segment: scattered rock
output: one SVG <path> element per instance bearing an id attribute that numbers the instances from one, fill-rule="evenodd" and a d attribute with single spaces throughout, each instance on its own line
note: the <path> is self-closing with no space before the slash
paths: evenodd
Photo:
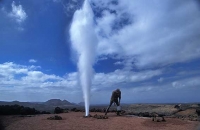
<path id="1" fill-rule="evenodd" d="M 166 122 L 166 121 L 163 114 L 158 114 L 154 112 L 155 113 L 151 113 L 150 116 L 152 117 L 152 121 L 161 122 Z"/>
<path id="2" fill-rule="evenodd" d="M 138 116 L 143 117 L 151 117 L 149 112 L 141 112 L 137 114 Z"/>
<path id="3" fill-rule="evenodd" d="M 95 114 L 93 117 L 93 118 L 100 119 L 108 119 L 108 116 L 104 115 L 99 115 Z"/>
<path id="4" fill-rule="evenodd" d="M 179 109 L 181 109 L 181 104 L 178 104 L 174 106 L 174 108 Z"/>
<path id="5" fill-rule="evenodd" d="M 57 115 L 54 116 L 46 118 L 49 120 L 62 120 L 62 117 Z"/>

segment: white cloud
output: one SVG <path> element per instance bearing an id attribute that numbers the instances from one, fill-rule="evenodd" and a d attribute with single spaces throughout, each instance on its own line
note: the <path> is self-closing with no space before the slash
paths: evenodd
<path id="1" fill-rule="evenodd" d="M 134 72 L 123 70 L 115 70 L 114 72 L 108 73 L 107 74 L 103 73 L 96 73 L 93 84 L 93 88 L 98 89 L 108 88 L 112 88 L 113 86 L 118 85 L 121 83 L 124 83 L 124 85 L 120 87 L 122 88 L 126 88 L 128 84 L 137 82 L 144 81 L 150 79 L 155 76 L 161 75 L 163 70 L 150 70 L 146 71 Z"/>
<path id="2" fill-rule="evenodd" d="M 23 5 L 19 5 L 17 6 L 13 0 L 11 7 L 12 5 L 12 10 L 9 14 L 10 17 L 14 19 L 19 23 L 21 23 L 25 21 L 27 17 L 27 15 L 25 11 L 22 6 Z"/>
<path id="3" fill-rule="evenodd" d="M 175 88 L 183 88 L 187 87 L 190 88 L 199 87 L 200 85 L 200 80 L 199 82 L 200 77 L 196 76 L 198 77 L 194 77 L 180 80 L 174 81 L 172 82 L 172 86 Z"/>
<path id="4" fill-rule="evenodd" d="M 55 87 L 57 89 L 62 88 L 62 87 L 66 89 L 71 89 L 75 90 L 75 87 L 77 87 L 77 83 L 74 77 L 77 75 L 73 73 L 68 75 L 66 79 L 63 77 L 58 76 L 51 74 L 45 74 L 42 72 L 34 69 L 38 69 L 38 67 L 34 66 L 25 66 L 16 64 L 12 62 L 5 62 L 7 63 L 0 64 L 0 80 L 1 78 L 0 84 L 1 88 L 3 85 L 5 88 L 10 86 L 15 87 L 14 90 L 20 90 L 25 91 L 22 89 L 31 88 L 38 88 L 38 89 Z"/>
<path id="5" fill-rule="evenodd" d="M 150 85 L 144 85 L 138 86 L 134 88 L 130 88 L 134 91 L 136 92 L 143 91 L 141 92 L 148 91 L 148 92 L 155 91 L 161 93 L 163 93 L 169 91 L 173 91 L 178 94 L 179 92 L 187 90 L 185 91 L 187 91 L 198 89 L 200 89 L 200 80 L 199 82 L 200 77 L 198 76 L 193 76 L 189 78 L 187 78 L 179 79 L 171 81 L 172 82 L 167 82 L 162 84 Z M 187 94 L 189 95 L 192 93 L 188 94 L 190 93 Z"/>
<path id="6" fill-rule="evenodd" d="M 34 59 L 30 59 L 29 62 L 32 63 L 36 63 L 38 61 Z"/>
<path id="7" fill-rule="evenodd" d="M 161 66 L 180 62 L 184 62 L 192 60 L 200 57 L 200 46 L 199 42 L 200 38 L 198 37 L 200 34 L 200 16 L 199 8 L 195 1 L 168 1 L 162 2 L 158 0 L 148 2 L 139 0 L 119 0 L 117 5 L 110 6 L 109 1 L 97 0 L 93 0 L 99 8 L 108 8 L 113 9 L 117 12 L 114 14 L 108 11 L 104 11 L 103 16 L 97 19 L 97 30 L 103 30 L 105 36 L 99 35 L 98 54 L 99 56 L 104 55 L 117 55 L 122 58 L 129 59 L 135 56 L 135 59 L 132 59 L 137 67 L 141 68 L 145 68 Z M 113 24 L 121 20 L 122 24 L 130 20 L 130 22 L 120 27 L 116 30 L 112 30 Z M 125 20 L 121 17 L 123 14 L 127 14 L 127 19 Z"/>
<path id="8" fill-rule="evenodd" d="M 115 62 L 114 65 L 122 65 L 123 63 L 119 61 L 117 62 Z"/>
<path id="9" fill-rule="evenodd" d="M 158 84 L 157 82 L 147 82 L 151 79 L 165 73 L 163 70 L 149 70 L 137 72 L 133 72 L 126 70 L 117 70 L 110 73 L 96 73 L 93 80 L 91 96 L 92 103 L 96 103 L 97 100 L 100 103 L 104 103 L 109 101 L 112 90 L 119 88 L 122 90 L 122 102 L 149 102 L 170 101 L 172 97 L 174 102 L 179 101 L 195 101 L 198 96 L 197 92 L 199 92 L 200 90 L 199 84 L 200 86 L 199 76 L 192 76 L 188 78 L 179 77 L 179 79 L 173 80 L 168 81 L 166 80 Z M 0 65 L 0 94 L 1 99 L 8 100 L 39 101 L 43 101 L 47 100 L 51 98 L 57 98 L 66 99 L 70 101 L 76 102 L 80 102 L 82 99 L 82 95 L 81 88 L 77 82 L 78 76 L 77 72 L 68 73 L 62 77 L 52 74 L 46 74 L 39 70 L 37 66 L 28 66 L 16 64 L 12 62 L 7 62 Z"/>
<path id="10" fill-rule="evenodd" d="M 106 36 L 110 36 L 111 34 L 112 29 L 112 25 L 114 21 L 116 18 L 115 14 L 112 14 L 108 12 L 110 11 L 105 11 L 107 10 L 103 11 L 102 15 L 103 15 L 101 18 L 97 19 L 97 25 L 98 23 L 97 30 L 99 33 L 100 31 L 100 35 Z"/>
<path id="11" fill-rule="evenodd" d="M 200 86 L 199 76 L 193 76 L 193 77 L 186 79 L 178 79 L 172 82 L 178 82 L 180 86 L 180 84 L 184 84 L 184 86 L 178 87 L 174 87 L 171 82 L 164 83 L 160 84 L 155 83 L 155 84 L 150 83 L 150 84 L 147 83 L 138 85 L 134 83 L 132 83 L 132 87 L 128 87 L 128 88 L 121 86 L 127 86 L 123 84 L 115 84 L 113 88 L 111 89 L 105 89 L 105 88 L 101 90 L 92 92 L 92 98 L 90 98 L 94 101 L 97 101 L 101 103 L 105 103 L 105 102 L 109 103 L 109 101 L 112 91 L 118 87 L 121 87 L 122 94 L 122 98 L 121 102 L 138 103 L 166 103 L 175 102 L 173 103 L 182 102 L 198 102 L 200 97 L 199 93 L 200 89 L 199 84 Z M 100 94 L 102 98 L 98 98 Z"/>
<path id="12" fill-rule="evenodd" d="M 80 9 L 84 0 L 67 0 L 69 1 L 61 0 L 56 0 L 54 1 L 60 2 L 63 6 L 64 10 L 66 14 L 66 15 L 71 17 L 72 14 L 78 9 Z"/>
<path id="13" fill-rule="evenodd" d="M 75 94 L 70 96 L 74 97 L 76 100 L 78 96 L 76 94 L 80 95 L 81 89 L 78 82 L 78 73 L 76 72 L 68 73 L 62 77 L 52 74 L 46 74 L 41 71 L 39 71 L 40 67 L 34 66 L 28 66 L 16 64 L 12 62 L 5 62 L 7 63 L 0 64 L 0 91 L 7 93 L 11 92 L 18 93 L 39 93 L 50 94 L 59 96 L 60 95 L 56 93 L 61 93 L 65 95 L 69 95 L 73 93 Z M 104 74 L 106 73 L 95 73 L 94 78 L 92 86 L 92 93 L 96 92 L 100 89 L 104 90 L 105 89 L 112 89 L 114 85 L 122 83 L 126 83 L 122 86 L 119 87 L 125 89 L 127 88 L 126 84 L 147 80 L 162 73 L 162 70 L 152 70 L 140 72 L 132 72 L 120 70 L 116 70 L 116 71 L 110 73 Z"/>
<path id="14" fill-rule="evenodd" d="M 109 58 L 107 57 L 100 57 L 99 56 L 98 61 L 107 60 Z"/>

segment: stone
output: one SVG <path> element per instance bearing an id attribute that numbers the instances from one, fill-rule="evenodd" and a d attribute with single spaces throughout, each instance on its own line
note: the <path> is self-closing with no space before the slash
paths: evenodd
<path id="1" fill-rule="evenodd" d="M 62 117 L 57 115 L 54 116 L 46 118 L 49 120 L 62 120 Z"/>
<path id="2" fill-rule="evenodd" d="M 99 115 L 95 114 L 93 117 L 93 118 L 100 119 L 108 119 L 108 116 L 104 115 Z"/>

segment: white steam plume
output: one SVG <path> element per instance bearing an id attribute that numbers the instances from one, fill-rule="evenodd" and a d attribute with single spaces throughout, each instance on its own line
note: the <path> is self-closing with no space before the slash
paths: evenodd
<path id="1" fill-rule="evenodd" d="M 80 80 L 81 85 L 82 87 L 85 105 L 85 116 L 88 116 L 89 114 L 90 93 L 91 84 L 93 76 L 93 67 L 92 67 L 95 61 L 96 51 L 97 43 L 97 39 L 96 34 L 94 28 L 94 15 L 91 7 L 88 0 L 85 0 L 83 5 L 82 9 L 78 10 L 74 13 L 72 24 L 70 30 L 70 34 L 72 45 L 73 50 L 75 50 L 78 54 L 78 61 L 77 65 L 79 70 Z"/>

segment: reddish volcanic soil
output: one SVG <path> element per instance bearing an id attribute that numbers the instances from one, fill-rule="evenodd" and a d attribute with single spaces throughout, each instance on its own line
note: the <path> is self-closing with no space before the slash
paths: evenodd
<path id="1" fill-rule="evenodd" d="M 170 118 L 166 118 L 166 122 L 154 122 L 149 118 L 145 118 L 122 116 L 118 116 L 117 117 L 115 113 L 108 113 L 108 119 L 98 119 L 90 117 L 91 118 L 83 118 L 84 113 L 78 112 L 69 112 L 71 113 L 57 114 L 63 118 L 63 120 L 47 120 L 48 117 L 53 116 L 54 116 L 54 114 L 44 115 L 39 115 L 31 117 L 20 117 L 12 116 L 4 117 L 3 122 L 5 126 L 6 124 L 6 130 L 100 130 L 98 129 L 107 130 L 159 130 L 198 130 L 197 127 L 200 123 L 196 121 L 187 121 L 178 119 Z M 97 113 L 99 115 L 103 115 L 103 113 Z M 89 113 L 92 115 L 97 114 L 95 113 Z"/>

